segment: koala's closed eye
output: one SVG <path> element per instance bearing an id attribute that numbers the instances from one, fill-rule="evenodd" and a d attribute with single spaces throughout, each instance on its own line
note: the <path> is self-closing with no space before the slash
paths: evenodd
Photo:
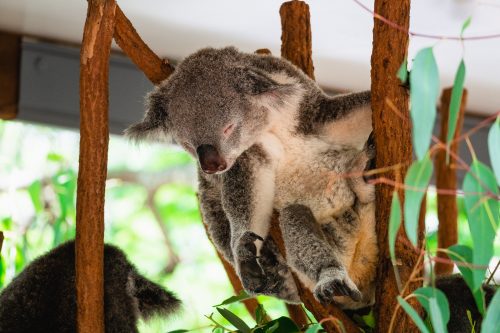
<path id="1" fill-rule="evenodd" d="M 223 134 L 225 138 L 229 137 L 232 133 L 234 130 L 236 126 L 235 123 L 229 123 L 223 130 Z"/>

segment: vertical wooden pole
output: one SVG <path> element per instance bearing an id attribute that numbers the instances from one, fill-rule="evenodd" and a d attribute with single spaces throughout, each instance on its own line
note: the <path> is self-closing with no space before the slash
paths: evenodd
<path id="1" fill-rule="evenodd" d="M 445 249 L 452 245 L 456 244 L 458 240 L 457 222 L 458 214 L 456 195 L 446 195 L 438 194 L 437 199 L 437 204 L 439 224 L 438 229 L 438 248 Z M 442 189 L 456 190 L 457 186 L 456 170 L 453 166 L 453 160 L 451 157 L 448 165 L 446 161 L 446 150 L 439 150 L 436 154 L 435 158 L 436 180 L 436 184 L 437 188 Z M 452 88 L 447 88 L 442 92 L 440 109 L 441 117 L 441 122 L 440 141 L 446 142 L 448 131 L 449 108 L 451 96 Z M 464 89 L 455 132 L 454 139 L 458 137 L 462 128 L 467 98 L 467 90 Z M 451 274 L 453 270 L 453 263 L 437 262 L 434 268 L 436 275 L 442 275 Z M 453 143 L 450 148 L 451 152 L 457 153 L 458 149 L 458 143 Z M 442 252 L 438 252 L 437 256 L 441 258 L 449 259 L 447 255 Z"/>
<path id="2" fill-rule="evenodd" d="M 12 119 L 16 118 L 18 110 L 19 86 L 21 47 L 21 36 L 4 32 L 0 32 L 0 119 Z"/>
<path id="3" fill-rule="evenodd" d="M 77 304 L 77 329 L 79 333 L 104 333 L 104 284 L 103 273 L 104 237 L 104 202 L 109 134 L 108 121 L 108 92 L 109 60 L 112 36 L 113 36 L 116 4 L 114 0 L 88 0 L 88 6 L 87 17 L 84 29 L 80 61 L 80 150 L 77 195 L 76 239 L 76 282 Z"/>
<path id="4" fill-rule="evenodd" d="M 312 58 L 312 39 L 309 8 L 308 4 L 302 1 L 294 1 L 296 0 L 283 3 L 280 9 L 281 22 L 282 28 L 282 37 L 281 56 L 300 68 L 310 77 L 314 80 L 314 68 Z M 300 297 L 305 306 L 311 311 L 317 320 L 334 317 L 342 322 L 347 332 L 359 332 L 357 325 L 340 309 L 333 305 L 325 307 L 318 303 L 311 292 L 305 287 L 300 282 L 294 274 Z M 271 234 L 280 249 L 280 252 L 285 255 L 284 245 L 281 233 L 278 225 L 276 217 L 272 223 Z M 338 327 L 331 321 L 326 321 L 323 325 L 328 332 L 334 332 L 338 331 Z M 291 309 L 290 313 L 296 313 L 299 309 Z M 258 53 L 266 53 L 264 50 Z M 299 313 L 303 313 L 302 308 Z"/>
<path id="5" fill-rule="evenodd" d="M 402 180 L 412 160 L 411 126 L 409 120 L 409 97 L 405 88 L 401 86 L 396 74 L 400 66 L 406 58 L 409 38 L 407 33 L 396 29 L 375 18 L 374 22 L 371 79 L 372 102 L 374 134 L 376 146 L 376 167 L 380 168 L 402 164 L 397 176 L 394 171 L 383 175 L 388 178 Z M 380 257 L 377 274 L 377 280 L 375 312 L 377 319 L 377 332 L 387 332 L 390 321 L 397 304 L 396 298 L 399 294 L 390 258 L 388 246 L 388 226 L 393 188 L 385 185 L 378 185 L 377 190 L 376 210 L 378 244 L 380 249 Z M 405 28 L 409 29 L 410 0 L 403 0 L 396 2 L 389 0 L 375 0 L 375 12 Z M 418 258 L 418 254 L 408 243 L 400 240 L 406 237 L 400 230 L 396 247 L 396 253 L 400 263 L 398 267 L 403 283 L 407 281 Z M 410 324 L 410 319 L 406 316 L 399 316 L 394 332 L 418 332 L 417 328 Z M 403 116 L 403 120 L 387 106 L 386 100 L 390 100 Z M 412 292 L 419 284 L 413 282 L 407 292 Z M 418 236 L 422 239 L 423 233 Z"/>

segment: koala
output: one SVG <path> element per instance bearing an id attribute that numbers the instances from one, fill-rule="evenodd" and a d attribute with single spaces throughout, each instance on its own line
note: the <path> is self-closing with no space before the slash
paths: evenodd
<path id="1" fill-rule="evenodd" d="M 65 333 L 76 332 L 76 301 L 75 278 L 75 261 L 74 240 L 61 245 L 35 260 L 24 269 L 0 294 L 0 333 Z M 107 333 L 131 333 L 138 332 L 137 323 L 139 318 L 148 319 L 156 315 L 168 315 L 176 311 L 180 306 L 180 301 L 171 293 L 139 274 L 120 249 L 110 245 L 105 245 L 104 254 L 104 277 L 105 329 Z"/>
<path id="2" fill-rule="evenodd" d="M 126 134 L 133 139 L 174 140 L 199 161 L 199 199 L 204 222 L 216 247 L 234 266 L 246 290 L 251 293 L 273 295 L 290 302 L 299 302 L 290 267 L 321 303 L 335 302 L 346 308 L 359 308 L 373 303 L 373 283 L 378 252 L 375 234 L 373 186 L 365 182 L 361 174 L 374 153 L 367 141 L 372 130 L 370 91 L 329 97 L 299 69 L 286 60 L 268 55 L 245 54 L 232 47 L 222 49 L 206 48 L 193 54 L 180 63 L 175 72 L 148 95 L 146 112 L 143 120 L 127 129 Z M 286 261 L 268 235 L 272 213 L 279 211 L 279 223 L 286 247 Z"/>

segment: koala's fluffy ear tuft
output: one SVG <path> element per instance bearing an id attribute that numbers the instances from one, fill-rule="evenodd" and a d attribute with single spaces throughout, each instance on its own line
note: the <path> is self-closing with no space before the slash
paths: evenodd
<path id="1" fill-rule="evenodd" d="M 258 70 L 245 67 L 243 68 L 237 68 L 235 77 L 238 77 L 239 79 L 235 86 L 236 91 L 248 96 L 253 101 L 259 104 L 270 107 L 277 107 L 283 104 L 288 104 L 301 93 L 301 90 L 298 83 L 293 78 L 281 76 L 287 82 L 285 83 L 279 82 Z"/>
<path id="2" fill-rule="evenodd" d="M 131 126 L 124 131 L 125 135 L 132 140 L 138 142 L 143 140 L 154 141 L 171 141 L 170 132 L 170 123 L 167 110 L 167 100 L 161 87 L 157 87 L 154 91 L 148 94 L 146 98 L 146 105 L 147 109 L 143 120 Z"/>

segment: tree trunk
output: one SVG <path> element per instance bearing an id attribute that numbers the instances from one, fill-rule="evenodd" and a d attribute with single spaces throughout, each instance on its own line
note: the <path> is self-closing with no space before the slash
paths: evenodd
<path id="1" fill-rule="evenodd" d="M 408 41 L 408 33 L 398 30 L 375 18 L 374 22 L 371 79 L 372 102 L 374 134 L 376 146 L 376 168 L 382 168 L 391 166 L 402 165 L 399 169 L 383 174 L 383 176 L 398 181 L 402 181 L 412 160 L 411 125 L 409 119 L 409 98 L 406 89 L 402 87 L 396 74 L 407 55 Z M 377 320 L 377 331 L 382 333 L 388 331 L 390 321 L 396 307 L 399 293 L 390 258 L 388 244 L 388 226 L 393 188 L 386 185 L 378 185 L 376 204 L 377 233 L 380 256 L 377 274 L 377 280 L 375 313 Z M 375 0 L 375 12 L 380 15 L 396 23 L 405 29 L 409 29 L 410 0 L 403 0 L 397 3 L 389 0 Z M 408 280 L 418 258 L 418 254 L 412 246 L 401 228 L 396 244 L 396 254 L 399 263 L 398 268 L 403 284 Z M 419 332 L 407 316 L 398 316 L 394 332 Z M 408 294 L 418 287 L 421 283 L 410 283 L 408 290 Z M 399 112 L 395 112 L 388 105 L 388 101 L 394 105 Z M 424 236 L 420 228 L 419 240 Z M 419 224 L 423 223 L 422 217 Z"/>
<path id="2" fill-rule="evenodd" d="M 109 60 L 112 36 L 113 36 L 116 4 L 114 0 L 89 0 L 87 17 L 84 29 L 80 62 L 80 150 L 77 195 L 76 239 L 76 283 L 77 305 L 77 329 L 79 333 L 104 333 L 104 290 L 103 267 L 104 245 L 104 202 L 109 134 L 108 123 L 108 94 Z"/>
<path id="3" fill-rule="evenodd" d="M 437 204 L 439 224 L 438 229 L 438 248 L 445 249 L 452 245 L 456 244 L 458 240 L 457 220 L 458 214 L 456 195 L 449 195 L 437 194 Z M 453 158 L 450 157 L 449 164 L 446 161 L 446 150 L 440 150 L 435 154 L 436 185 L 438 189 L 456 190 L 457 186 L 456 170 L 453 165 Z M 448 130 L 449 108 L 451 96 L 452 88 L 447 88 L 442 92 L 440 109 L 441 117 L 441 123 L 440 140 L 445 143 L 447 138 Z M 467 90 L 464 89 L 458 116 L 456 128 L 453 139 L 457 139 L 462 128 L 467 98 Z M 442 262 L 438 261 L 435 265 L 434 270 L 437 275 L 443 275 L 452 274 L 454 265 L 453 262 Z M 450 147 L 450 151 L 456 154 L 458 150 L 458 143 L 454 142 Z M 437 257 L 450 260 L 444 252 L 438 251 Z"/>

